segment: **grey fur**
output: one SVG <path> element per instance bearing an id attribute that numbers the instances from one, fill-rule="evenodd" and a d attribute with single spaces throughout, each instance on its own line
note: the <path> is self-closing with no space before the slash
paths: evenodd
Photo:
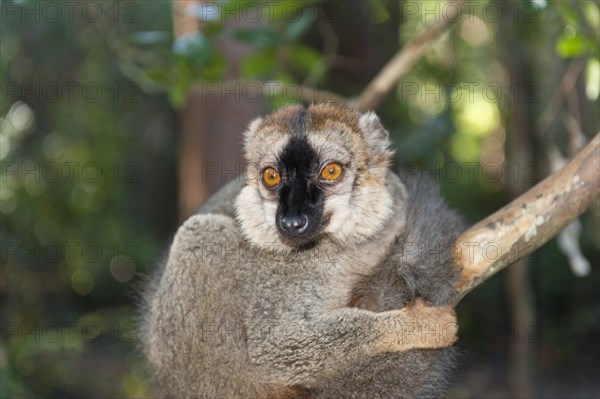
<path id="1" fill-rule="evenodd" d="M 448 304 L 455 291 L 455 285 L 459 272 L 452 264 L 452 246 L 464 228 L 464 222 L 457 213 L 449 209 L 439 194 L 437 186 L 424 175 L 413 171 L 400 171 L 408 195 L 407 206 L 407 231 L 399 238 L 393 254 L 371 275 L 364 278 L 355 289 L 355 295 L 362 299 L 353 305 L 380 311 L 401 308 L 417 297 L 422 297 L 437 306 Z M 323 382 L 312 397 L 321 399 L 350 398 L 395 398 L 402 399 L 443 397 L 456 363 L 457 351 L 453 348 L 434 350 L 415 350 L 404 353 L 390 353 L 363 360 L 344 372 Z"/>
<path id="2" fill-rule="evenodd" d="M 446 304 L 451 295 L 458 273 L 451 266 L 451 244 L 462 227 L 460 219 L 445 206 L 434 186 L 418 176 L 401 181 L 390 171 L 380 181 L 372 177 L 368 182 L 393 199 L 391 216 L 370 236 L 347 247 L 324 235 L 313 247 L 300 250 L 282 250 L 274 239 L 274 246 L 250 244 L 234 216 L 235 206 L 241 206 L 239 192 L 251 183 L 231 182 L 214 196 L 199 212 L 183 224 L 174 238 L 164 270 L 153 279 L 145 296 L 142 337 L 157 397 L 238 398 L 425 398 L 440 395 L 452 363 L 452 351 L 436 349 L 450 346 L 456 337 L 454 313 Z M 361 132 L 369 146 L 385 151 L 387 136 Z M 373 113 L 356 126 L 382 129 Z M 419 296 L 440 307 L 425 306 Z M 426 252 L 424 244 L 435 249 Z"/>

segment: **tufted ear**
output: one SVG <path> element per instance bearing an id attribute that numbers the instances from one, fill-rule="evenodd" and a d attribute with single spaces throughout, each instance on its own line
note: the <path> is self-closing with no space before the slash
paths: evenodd
<path id="1" fill-rule="evenodd" d="M 359 127 L 367 143 L 375 155 L 384 154 L 389 154 L 388 148 L 390 144 L 388 132 L 383 128 L 377 115 L 372 112 L 368 112 L 361 115 L 359 119 Z"/>
<path id="2" fill-rule="evenodd" d="M 248 128 L 244 131 L 243 135 L 244 149 L 247 151 L 249 141 L 253 138 L 255 134 L 260 127 L 263 121 L 263 117 L 257 117 L 249 123 Z"/>
<path id="3" fill-rule="evenodd" d="M 263 121 L 263 117 L 257 117 L 249 123 L 247 130 L 244 133 L 244 138 L 246 141 L 251 139 L 258 129 Z"/>

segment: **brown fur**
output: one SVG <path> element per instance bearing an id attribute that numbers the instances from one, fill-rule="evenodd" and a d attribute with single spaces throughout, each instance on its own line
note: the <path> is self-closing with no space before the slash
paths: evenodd
<path id="1" fill-rule="evenodd" d="M 290 387 L 286 386 L 271 386 L 270 389 L 271 391 L 266 399 L 305 399 L 310 398 L 311 392 L 309 389 L 299 386 Z"/>
<path id="2" fill-rule="evenodd" d="M 330 398 L 419 398 L 438 394 L 448 366 L 448 352 L 433 350 L 452 345 L 457 331 L 453 309 L 445 304 L 456 276 L 443 255 L 439 263 L 424 252 L 407 254 L 407 243 L 444 243 L 455 238 L 457 222 L 433 191 L 420 191 L 388 171 L 389 155 L 387 134 L 373 113 L 361 115 L 348 109 L 322 103 L 306 109 L 306 138 L 322 159 L 338 158 L 346 164 L 344 179 L 327 191 L 323 213 L 332 217 L 313 245 L 301 249 L 280 240 L 273 224 L 277 197 L 258 181 L 247 176 L 244 182 L 225 187 L 181 227 L 174 238 L 164 270 L 157 274 L 147 292 L 142 336 L 158 397 L 273 399 Z M 245 150 L 249 163 L 255 163 L 258 170 L 273 161 L 294 132 L 298 114 L 304 109 L 294 106 L 281 109 L 262 120 L 253 121 L 245 135 Z M 431 307 L 420 296 L 440 307 Z"/>

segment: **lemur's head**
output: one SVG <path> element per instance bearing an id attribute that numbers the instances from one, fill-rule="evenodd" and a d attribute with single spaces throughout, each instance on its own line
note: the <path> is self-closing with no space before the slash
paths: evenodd
<path id="1" fill-rule="evenodd" d="M 245 238 L 256 245 L 287 251 L 309 245 L 326 235 L 344 247 L 358 244 L 380 231 L 390 216 L 393 201 L 385 182 L 390 156 L 388 134 L 373 113 L 360 114 L 350 109 L 330 104 L 318 104 L 305 108 L 301 106 L 290 106 L 283 108 L 264 118 L 253 121 L 245 134 L 245 155 L 249 164 L 245 185 L 236 201 L 237 218 Z"/>

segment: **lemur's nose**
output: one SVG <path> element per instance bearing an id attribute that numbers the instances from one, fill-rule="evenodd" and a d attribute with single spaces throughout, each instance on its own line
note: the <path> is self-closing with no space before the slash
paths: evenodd
<path id="1" fill-rule="evenodd" d="M 283 231 L 291 236 L 296 236 L 301 234 L 305 232 L 307 228 L 308 224 L 308 220 L 307 216 L 303 215 L 296 215 L 292 216 L 285 216 L 281 218 L 280 226 Z"/>

